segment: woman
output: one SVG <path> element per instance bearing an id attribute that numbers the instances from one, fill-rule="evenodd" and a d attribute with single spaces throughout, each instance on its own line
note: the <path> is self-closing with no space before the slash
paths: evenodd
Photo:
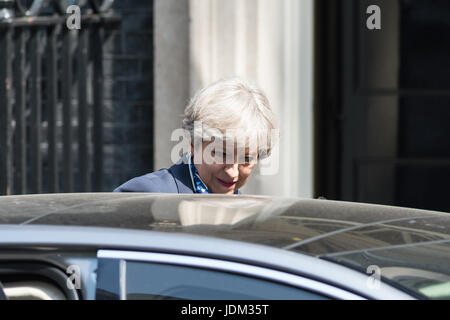
<path id="1" fill-rule="evenodd" d="M 248 180 L 255 166 L 257 161 L 269 155 L 274 141 L 272 132 L 277 132 L 275 116 L 271 109 L 268 99 L 260 89 L 238 78 L 222 79 L 201 90 L 195 95 L 185 110 L 183 128 L 187 134 L 190 148 L 180 161 L 168 169 L 164 169 L 129 180 L 114 190 L 116 192 L 147 192 L 170 193 L 207 193 L 238 194 L 240 189 Z"/>

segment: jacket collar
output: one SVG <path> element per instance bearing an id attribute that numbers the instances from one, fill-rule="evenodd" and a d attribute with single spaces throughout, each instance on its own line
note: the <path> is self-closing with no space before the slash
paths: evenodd
<path id="1" fill-rule="evenodd" d="M 178 193 L 194 193 L 194 192 L 189 172 L 189 168 L 188 165 L 181 161 L 170 167 L 169 171 L 172 175 L 174 178 L 178 191 Z"/>

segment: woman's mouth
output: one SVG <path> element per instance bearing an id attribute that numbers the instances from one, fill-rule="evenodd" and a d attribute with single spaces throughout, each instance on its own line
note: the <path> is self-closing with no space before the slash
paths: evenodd
<path id="1" fill-rule="evenodd" d="M 225 187 L 227 188 L 231 188 L 235 186 L 236 182 L 232 182 L 230 183 L 222 180 L 218 178 L 216 178 L 219 182 L 221 184 Z"/>

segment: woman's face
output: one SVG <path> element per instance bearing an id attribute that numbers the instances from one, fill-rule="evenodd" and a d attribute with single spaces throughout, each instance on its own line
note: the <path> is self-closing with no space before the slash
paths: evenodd
<path id="1" fill-rule="evenodd" d="M 202 142 L 202 152 L 194 152 L 194 164 L 202 180 L 212 193 L 232 194 L 246 183 L 250 176 L 255 166 L 257 157 L 256 152 L 250 152 L 248 148 L 241 150 L 239 154 L 237 148 L 235 148 L 231 156 L 225 152 L 225 148 L 216 148 L 212 149 L 207 146 L 212 142 Z M 202 161 L 198 161 L 195 157 L 201 154 L 202 156 Z M 234 155 L 234 160 L 232 159 Z"/>

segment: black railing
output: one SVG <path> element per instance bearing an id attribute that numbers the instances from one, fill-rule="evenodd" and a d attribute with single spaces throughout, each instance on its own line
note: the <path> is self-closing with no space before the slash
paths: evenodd
<path id="1" fill-rule="evenodd" d="M 113 0 L 96 1 L 54 0 L 27 1 L 11 0 L 0 0 L 0 195 L 49 192 L 102 191 L 103 185 L 103 46 L 106 28 L 115 28 L 121 19 L 110 10 Z M 80 5 L 80 29 L 69 29 L 67 20 L 75 12 L 65 13 L 69 5 Z"/>

